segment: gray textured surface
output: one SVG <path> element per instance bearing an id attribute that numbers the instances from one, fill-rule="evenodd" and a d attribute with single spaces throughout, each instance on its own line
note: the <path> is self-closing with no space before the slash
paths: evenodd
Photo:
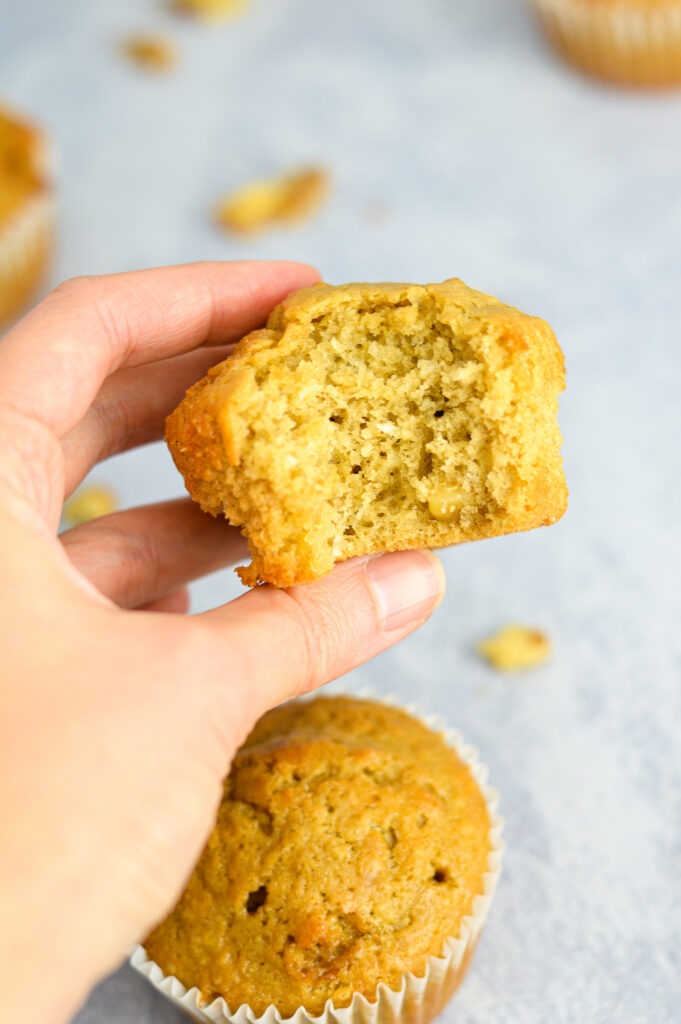
<path id="1" fill-rule="evenodd" d="M 1 0 L 0 92 L 47 121 L 61 148 L 61 248 L 55 277 L 204 258 L 295 257 L 317 263 L 331 282 L 359 279 L 438 280 L 454 274 L 551 321 L 566 352 L 569 382 L 561 413 L 572 505 L 564 521 L 552 529 L 447 551 L 449 594 L 422 633 L 356 673 L 352 683 L 367 682 L 441 711 L 479 746 L 502 795 L 508 850 L 504 877 L 470 977 L 442 1019 L 449 1024 L 662 1024 L 681 1019 L 681 742 L 679 559 L 681 555 L 681 374 L 681 97 L 628 94 L 589 84 L 552 61 L 519 3 L 511 0 L 255 0 L 251 17 L 212 31 L 171 19 L 154 0 L 37 0 L 23 5 Z M 318 220 L 300 230 L 238 244 L 213 230 L 205 213 L 214 198 L 234 183 L 309 159 L 320 160 L 335 173 L 334 197 Z M 497 676 L 473 655 L 474 640 L 508 619 L 540 624 L 556 639 L 555 659 L 522 679 Z M 179 1024 L 182 1017 L 125 967 L 97 988 L 77 1024 Z M 95 476 L 114 483 L 126 504 L 182 491 L 166 453 L 157 445 L 103 465 Z M 146 27 L 171 30 L 184 54 L 177 73 L 152 79 L 121 62 L 113 51 L 120 33 Z M 238 592 L 231 573 L 220 573 L 195 587 L 196 607 L 208 607 Z M 380 199 L 391 211 L 383 225 L 367 224 L 365 208 Z"/>

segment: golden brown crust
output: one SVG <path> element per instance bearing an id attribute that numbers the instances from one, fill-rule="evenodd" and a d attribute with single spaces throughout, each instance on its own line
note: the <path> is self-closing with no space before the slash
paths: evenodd
<path id="1" fill-rule="evenodd" d="M 239 574 L 250 586 L 261 580 L 283 587 L 314 580 L 332 568 L 334 561 L 374 551 L 443 546 L 553 524 L 565 511 L 567 494 L 559 452 L 560 436 L 556 423 L 557 401 L 564 384 L 563 356 L 548 325 L 469 288 L 455 279 L 437 285 L 357 284 L 335 287 L 321 284 L 292 294 L 273 311 L 266 328 L 243 338 L 231 356 L 190 389 L 182 403 L 167 420 L 166 440 L 191 496 L 209 513 L 223 514 L 247 536 L 254 563 Z M 399 479 L 403 494 L 367 526 L 367 508 L 386 498 L 392 481 Z M 418 471 L 401 456 L 408 448 L 420 455 Z M 386 486 L 362 491 L 364 481 L 378 481 L 383 468 Z M 477 483 L 465 482 L 472 466 Z M 360 401 L 364 418 L 357 422 Z"/>
<path id="2" fill-rule="evenodd" d="M 38 289 L 46 271 L 53 249 L 54 218 L 50 187 L 46 175 L 44 137 L 38 129 L 22 121 L 0 108 L 0 326 L 4 325 L 18 313 Z"/>
<path id="3" fill-rule="evenodd" d="M 232 1011 L 246 1003 L 259 1015 L 272 1003 L 285 1017 L 301 1006 L 318 1015 L 329 998 L 337 1007 L 348 1006 L 355 991 L 373 1000 L 380 981 L 396 989 L 404 972 L 422 973 L 428 955 L 440 955 L 445 938 L 458 936 L 463 917 L 471 911 L 474 898 L 483 892 L 490 850 L 490 822 L 484 799 L 470 772 L 442 738 L 399 709 L 351 698 L 332 698 L 285 705 L 262 718 L 238 754 L 227 782 L 215 829 L 176 909 L 144 942 L 148 955 L 188 988 L 196 985 L 207 1001 L 223 995 Z"/>

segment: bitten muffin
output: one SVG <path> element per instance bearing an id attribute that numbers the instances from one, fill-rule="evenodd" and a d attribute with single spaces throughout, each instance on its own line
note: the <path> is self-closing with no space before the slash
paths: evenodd
<path id="1" fill-rule="evenodd" d="M 564 359 L 549 325 L 453 280 L 431 285 L 379 284 L 318 285 L 292 294 L 272 312 L 266 329 L 251 333 L 238 344 L 233 354 L 193 387 L 167 421 L 165 437 L 190 494 L 207 511 L 243 528 L 254 561 L 240 573 L 244 582 L 288 586 L 322 577 L 338 560 L 380 551 L 449 545 L 553 523 L 565 512 L 567 494 L 559 451 L 558 396 L 564 386 Z"/>
<path id="2" fill-rule="evenodd" d="M 21 121 L 0 106 L 0 328 L 18 313 L 40 286 L 52 251 L 53 225 L 53 205 L 50 186 L 47 179 L 44 136 L 37 128 Z"/>
<path id="3" fill-rule="evenodd" d="M 655 87 L 681 84 L 681 0 L 529 0 L 547 36 L 558 52 L 573 64 L 590 74 L 622 85 Z"/>
<path id="4" fill-rule="evenodd" d="M 423 973 L 428 955 L 441 955 L 444 939 L 458 935 L 462 922 L 483 890 L 491 846 L 490 821 L 484 798 L 470 771 L 440 736 L 401 710 L 373 702 L 343 697 L 291 703 L 264 715 L 238 753 L 227 780 L 214 831 L 176 909 L 144 942 L 149 957 L 188 988 L 196 985 L 207 1002 L 222 995 L 233 1013 L 245 1003 L 259 1016 L 271 1004 L 286 1018 L 302 1006 L 311 1014 L 321 1013 L 328 998 L 336 1008 L 348 1006 L 356 992 L 374 1000 L 379 982 L 398 989 L 403 972 Z"/>

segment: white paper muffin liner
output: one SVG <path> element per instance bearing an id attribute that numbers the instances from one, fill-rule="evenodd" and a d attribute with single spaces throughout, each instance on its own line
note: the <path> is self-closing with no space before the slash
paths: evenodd
<path id="1" fill-rule="evenodd" d="M 648 5 L 637 6 L 626 2 L 599 3 L 586 0 L 529 0 L 545 32 L 554 45 L 567 59 L 589 73 L 623 84 L 649 86 L 681 84 L 681 3 L 673 0 L 655 7 Z"/>
<path id="2" fill-rule="evenodd" d="M 480 935 L 500 876 L 503 851 L 502 833 L 503 821 L 497 812 L 498 794 L 487 785 L 488 769 L 480 762 L 477 749 L 466 743 L 458 730 L 448 728 L 438 714 L 425 714 L 415 705 L 405 705 L 395 696 L 382 697 L 363 689 L 358 694 L 333 692 L 329 696 L 352 696 L 374 700 L 403 709 L 440 734 L 469 768 L 485 800 L 490 820 L 490 850 L 486 872 L 483 877 L 483 890 L 474 900 L 471 914 L 463 918 L 459 934 L 446 939 L 440 956 L 428 956 L 423 977 L 405 972 L 399 989 L 394 990 L 381 983 L 377 986 L 376 999 L 371 1001 L 357 992 L 349 1006 L 337 1009 L 329 999 L 321 1016 L 312 1016 L 301 1006 L 291 1017 L 283 1017 L 273 1005 L 259 1016 L 246 1004 L 232 1012 L 223 997 L 207 1003 L 195 986 L 189 990 L 174 976 L 166 976 L 160 967 L 148 957 L 142 945 L 136 948 L 130 958 L 131 965 L 145 977 L 165 996 L 197 1021 L 215 1024 L 426 1024 L 440 1012 L 462 979 Z"/>

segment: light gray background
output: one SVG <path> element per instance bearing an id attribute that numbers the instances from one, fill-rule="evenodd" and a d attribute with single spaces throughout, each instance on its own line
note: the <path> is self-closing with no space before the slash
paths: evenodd
<path id="1" fill-rule="evenodd" d="M 317 263 L 330 282 L 361 279 L 436 280 L 455 275 L 552 322 L 566 355 L 569 381 L 561 412 L 571 504 L 564 521 L 550 529 L 445 551 L 449 596 L 421 633 L 354 674 L 351 683 L 373 684 L 443 713 L 479 746 L 502 795 L 508 849 L 504 876 L 470 976 L 442 1018 L 449 1024 L 571 1022 L 613 1024 L 660 1024 L 681 1019 L 681 818 L 680 553 L 681 96 L 619 92 L 584 80 L 553 60 L 519 0 L 254 0 L 250 17 L 213 29 L 175 19 L 153 0 L 1 0 L 0 94 L 47 122 L 60 150 L 60 250 L 54 278 L 205 258 L 294 257 Z M 213 200 L 233 185 L 312 159 L 333 172 L 334 196 L 314 223 L 246 243 L 214 230 L 207 215 Z M 102 983 L 78 1017 L 78 1024 L 180 1024 L 181 1016 L 127 967 Z M 538 624 L 555 638 L 555 656 L 548 666 L 517 678 L 495 675 L 474 653 L 475 640 L 509 620 Z M 93 476 L 114 484 L 125 504 L 179 494 L 182 486 L 163 447 L 153 446 L 102 465 Z M 182 49 L 182 64 L 169 77 L 152 77 L 122 62 L 115 53 L 118 37 L 137 28 L 169 31 Z M 209 607 L 239 592 L 233 574 L 223 571 L 194 587 L 195 608 Z M 369 224 L 365 210 L 379 200 L 390 209 L 384 224 Z"/>

